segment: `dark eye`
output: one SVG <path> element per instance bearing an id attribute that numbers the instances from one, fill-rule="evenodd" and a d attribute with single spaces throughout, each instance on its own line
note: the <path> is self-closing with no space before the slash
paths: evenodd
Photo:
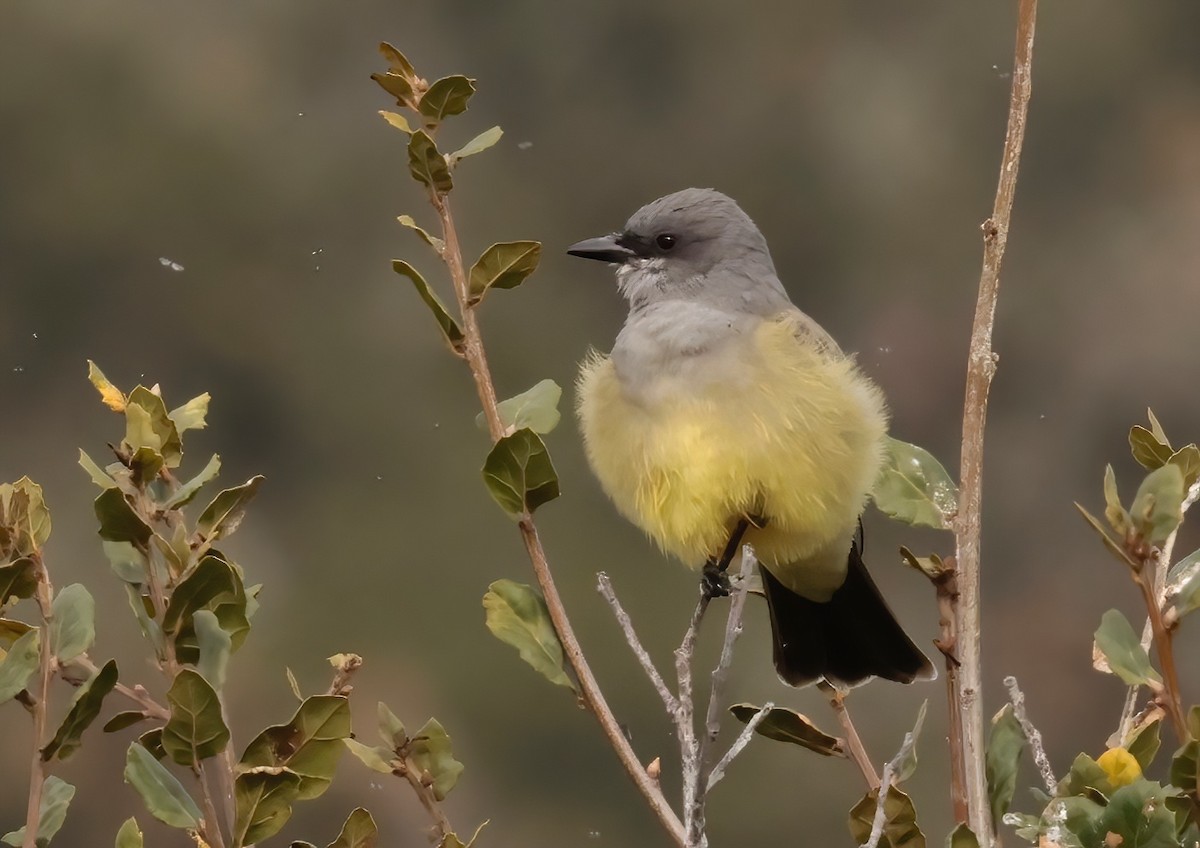
<path id="1" fill-rule="evenodd" d="M 676 240 L 675 236 L 670 234 L 661 234 L 656 237 L 656 243 L 659 248 L 665 251 L 669 251 L 675 246 Z"/>

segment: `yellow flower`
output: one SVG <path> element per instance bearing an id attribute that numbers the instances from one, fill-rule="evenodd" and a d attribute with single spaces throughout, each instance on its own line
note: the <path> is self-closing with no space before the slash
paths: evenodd
<path id="1" fill-rule="evenodd" d="M 1114 747 L 1106 751 L 1097 761 L 1098 765 L 1102 768 L 1114 788 L 1118 788 L 1132 783 L 1142 777 L 1142 770 L 1136 758 L 1123 747 Z"/>

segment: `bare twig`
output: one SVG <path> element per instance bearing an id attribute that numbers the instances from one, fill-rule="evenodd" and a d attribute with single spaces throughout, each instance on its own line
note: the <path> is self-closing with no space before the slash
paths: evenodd
<path id="1" fill-rule="evenodd" d="M 1047 791 L 1051 795 L 1056 794 L 1057 781 L 1045 750 L 1041 734 L 1028 718 L 1025 706 L 1025 697 L 1015 677 L 1007 676 L 1003 682 L 1007 689 L 1014 716 L 1018 722 L 1033 752 L 1034 759 Z"/>
<path id="2" fill-rule="evenodd" d="M 713 746 L 720 734 L 720 720 L 725 686 L 732 661 L 734 646 L 742 630 L 742 619 L 747 596 L 746 585 L 757 563 L 753 548 L 749 545 L 743 545 L 741 566 L 736 585 L 731 595 L 720 657 L 711 677 L 711 687 L 704 729 L 699 741 L 699 758 L 702 768 L 710 768 Z M 712 785 L 710 778 L 708 789 Z"/>
<path id="3" fill-rule="evenodd" d="M 1191 738 L 1181 702 L 1181 692 L 1173 649 L 1173 640 L 1164 623 L 1162 610 L 1153 583 L 1153 579 L 1147 579 L 1145 569 L 1133 572 L 1134 579 L 1142 593 L 1153 633 L 1153 639 L 1163 679 L 1163 691 L 1158 695 L 1171 719 L 1173 727 L 1181 744 L 1186 744 Z"/>
<path id="4" fill-rule="evenodd" d="M 675 660 L 678 683 L 678 707 L 676 713 L 676 726 L 681 752 L 681 771 L 683 787 L 683 821 L 688 848 L 705 845 L 702 787 L 703 778 L 694 721 L 694 704 L 691 665 L 700 626 L 708 607 L 710 598 L 702 591 L 680 646 L 675 653 Z"/>
<path id="5" fill-rule="evenodd" d="M 655 666 L 652 659 L 640 641 L 629 617 L 613 590 L 610 579 L 606 573 L 602 572 L 597 575 L 597 589 L 612 609 L 626 639 L 647 676 L 659 695 L 669 716 L 674 717 L 678 709 L 678 701 L 667 685 Z"/>
<path id="6" fill-rule="evenodd" d="M 39 647 L 38 693 L 32 707 L 33 724 L 31 765 L 24 839 L 22 848 L 36 848 L 40 819 L 41 801 L 47 773 L 41 751 L 47 723 L 49 688 L 55 669 L 55 661 L 50 633 L 52 620 L 53 587 L 40 552 L 35 551 L 30 557 L 34 565 L 37 582 L 35 596 L 42 622 Z"/>
<path id="7" fill-rule="evenodd" d="M 847 747 L 852 759 L 859 769 L 870 791 L 880 787 L 880 779 L 870 758 L 863 745 L 852 720 L 845 702 L 846 693 L 823 681 L 817 685 L 828 696 L 846 736 Z"/>
<path id="8" fill-rule="evenodd" d="M 756 729 L 774 707 L 774 702 L 767 702 L 759 710 L 747 723 L 726 752 L 714 766 L 708 774 L 706 780 L 706 790 L 711 790 L 724 776 L 725 772 L 734 759 L 740 754 L 749 743 Z"/>
<path id="9" fill-rule="evenodd" d="M 957 656 L 961 664 L 955 683 L 950 711 L 960 710 L 963 715 L 961 758 L 970 828 L 983 840 L 992 832 L 984 763 L 985 744 L 981 694 L 980 631 L 980 551 L 983 449 L 988 394 L 996 366 L 992 337 L 1002 261 L 1006 247 L 1031 94 L 1031 73 L 1037 0 L 1020 0 L 1013 74 L 1006 137 L 992 215 L 983 225 L 984 253 L 970 345 L 964 407 L 961 465 L 961 491 L 954 527 L 956 538 L 959 598 L 956 617 L 959 640 Z"/>
<path id="10" fill-rule="evenodd" d="M 197 761 L 194 774 L 201 788 L 205 819 L 205 826 L 203 833 L 208 843 L 214 848 L 224 848 L 224 840 L 216 807 L 209 783 L 209 776 L 202 761 Z"/>
<path id="11" fill-rule="evenodd" d="M 860 848 L 876 848 L 881 840 L 886 821 L 886 803 L 887 797 L 894 783 L 896 772 L 903 760 L 908 757 L 915 744 L 915 737 L 913 732 L 909 731 L 905 735 L 901 746 L 894 757 L 885 764 L 881 781 L 877 788 L 878 793 L 875 812 L 870 833 L 867 840 Z"/>
<path id="12" fill-rule="evenodd" d="M 565 658 L 578 681 L 582 701 L 595 717 L 622 765 L 660 822 L 678 845 L 685 845 L 685 832 L 682 823 L 671 808 L 659 786 L 642 765 L 607 702 L 592 672 L 572 627 L 552 574 L 532 516 L 527 513 L 519 517 L 518 526 L 539 587 L 544 597 L 552 624 L 563 646 Z M 440 253 L 449 271 L 458 304 L 464 336 L 463 354 L 473 378 L 492 442 L 504 437 L 504 428 L 497 406 L 497 399 L 474 306 L 469 303 L 468 282 L 456 229 L 447 198 L 431 189 L 428 196 L 440 220 L 445 247 Z"/>

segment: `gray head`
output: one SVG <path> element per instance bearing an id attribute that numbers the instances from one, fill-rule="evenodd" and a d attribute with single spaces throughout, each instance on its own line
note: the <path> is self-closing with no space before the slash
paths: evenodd
<path id="1" fill-rule="evenodd" d="M 619 287 L 635 307 L 651 301 L 682 297 L 745 298 L 749 292 L 770 294 L 772 300 L 783 294 L 764 237 L 749 217 L 731 198 L 712 189 L 689 188 L 657 199 L 632 214 L 621 232 L 576 243 L 567 250 L 569 254 L 616 264 Z"/>

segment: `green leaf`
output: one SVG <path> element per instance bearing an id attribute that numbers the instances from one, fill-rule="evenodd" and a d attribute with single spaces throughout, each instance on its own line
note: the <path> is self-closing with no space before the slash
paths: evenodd
<path id="1" fill-rule="evenodd" d="M 167 756 L 166 752 L 162 745 L 162 739 L 163 729 L 159 727 L 143 732 L 138 738 L 137 743 L 142 747 L 157 761 L 164 760 Z"/>
<path id="2" fill-rule="evenodd" d="M 201 760 L 215 756 L 223 751 L 230 738 L 230 733 L 223 719 L 221 703 L 216 692 L 206 679 L 197 671 L 184 668 L 177 674 L 167 694 L 171 717 L 163 729 L 162 746 L 171 759 L 179 765 L 194 766 Z"/>
<path id="3" fill-rule="evenodd" d="M 353 810 L 344 824 L 337 838 L 328 848 L 374 848 L 377 842 L 378 829 L 370 813 L 362 807 Z"/>
<path id="4" fill-rule="evenodd" d="M 143 635 L 152 645 L 158 658 L 163 659 L 165 655 L 165 641 L 161 626 L 158 622 L 151 618 L 152 610 L 152 604 L 148 596 L 143 594 L 139 588 L 133 585 L 126 584 L 125 588 L 129 605 L 138 623 Z"/>
<path id="5" fill-rule="evenodd" d="M 1121 503 L 1113 469 L 1110 463 L 1105 469 L 1104 482 L 1104 493 L 1106 505 L 1105 512 L 1105 518 L 1120 538 L 1124 537 L 1131 525 L 1129 515 Z"/>
<path id="6" fill-rule="evenodd" d="M 114 848 L 143 848 L 143 835 L 138 826 L 136 818 L 130 816 L 122 825 L 117 833 Z"/>
<path id="7" fill-rule="evenodd" d="M 261 475 L 256 475 L 241 485 L 221 491 L 205 509 L 197 522 L 197 533 L 209 543 L 233 534 L 244 517 L 246 506 L 256 494 L 260 485 L 265 478 Z"/>
<path id="8" fill-rule="evenodd" d="M 891 517 L 915 526 L 927 526 L 939 529 L 949 529 L 949 522 L 957 510 L 958 490 L 941 463 L 928 452 L 917 446 L 887 437 L 884 463 L 880 476 L 875 485 L 873 495 L 877 508 Z"/>
<path id="9" fill-rule="evenodd" d="M 1130 567 L 1136 569 L 1141 568 L 1140 564 L 1133 559 L 1123 546 L 1111 537 L 1104 525 L 1081 505 L 1076 501 L 1075 506 L 1084 518 L 1100 537 L 1105 546 L 1117 557 Z"/>
<path id="10" fill-rule="evenodd" d="M 1124 615 L 1119 610 L 1111 609 L 1102 616 L 1100 627 L 1095 632 L 1095 645 L 1106 659 L 1112 671 L 1128 685 L 1161 684 L 1161 678 L 1151 665 L 1148 655 L 1140 643 L 1140 639 Z"/>
<path id="11" fill-rule="evenodd" d="M 1186 717 L 1187 726 L 1189 734 L 1194 738 L 1200 739 L 1200 705 L 1190 707 Z"/>
<path id="12" fill-rule="evenodd" d="M 503 135 L 503 130 L 497 125 L 472 138 L 466 145 L 450 154 L 451 163 L 455 165 L 464 158 L 480 153 L 495 145 Z"/>
<path id="13" fill-rule="evenodd" d="M 526 391 L 499 403 L 497 407 L 502 422 L 506 430 L 511 429 L 527 428 L 538 434 L 547 434 L 557 426 L 561 417 L 557 407 L 562 393 L 561 387 L 553 380 L 543 379 Z M 483 412 L 476 415 L 476 425 L 483 430 L 487 430 L 487 422 Z"/>
<path id="14" fill-rule="evenodd" d="M 125 396 L 103 373 L 91 360 L 87 360 L 88 368 L 88 378 L 99 392 L 103 403 L 115 412 L 123 412 L 127 402 Z"/>
<path id="15" fill-rule="evenodd" d="M 424 130 L 418 130 L 412 134 L 408 146 L 409 170 L 414 179 L 441 195 L 449 193 L 453 187 L 453 181 L 447 159 L 441 154 L 432 138 Z"/>
<path id="16" fill-rule="evenodd" d="M 219 456 L 214 454 L 201 472 L 181 486 L 161 505 L 164 510 L 176 509 L 188 504 L 205 485 L 217 477 L 221 464 Z"/>
<path id="17" fill-rule="evenodd" d="M 246 846 L 259 843 L 278 833 L 290 818 L 292 813 L 292 804 L 299 799 L 301 776 L 285 768 L 260 767 L 241 774 L 236 778 L 234 788 L 236 815 L 233 845 Z"/>
<path id="18" fill-rule="evenodd" d="M 974 832 L 965 823 L 960 823 L 949 836 L 946 843 L 946 848 L 980 848 L 980 844 Z"/>
<path id="19" fill-rule="evenodd" d="M 114 688 L 118 680 L 118 669 L 114 660 L 109 660 L 102 668 L 76 691 L 72 705 L 53 738 L 42 750 L 42 759 L 47 762 L 56 756 L 60 760 L 66 760 L 80 747 L 82 735 L 99 715 L 104 699 Z"/>
<path id="20" fill-rule="evenodd" d="M 198 807 L 179 782 L 143 745 L 135 742 L 128 749 L 124 773 L 125 781 L 133 786 L 141 797 L 151 815 L 170 826 L 182 829 L 198 829 L 202 816 Z"/>
<path id="21" fill-rule="evenodd" d="M 145 387 L 139 386 L 130 393 L 125 410 L 126 418 L 126 433 L 124 442 L 132 452 L 145 447 L 161 455 L 168 469 L 178 467 L 182 456 L 182 447 L 178 429 L 168 413 L 161 397 Z"/>
<path id="22" fill-rule="evenodd" d="M 1179 467 L 1183 476 L 1185 489 L 1191 488 L 1200 478 L 1200 447 L 1194 444 L 1189 444 L 1172 454 L 1168 462 Z"/>
<path id="23" fill-rule="evenodd" d="M 386 704 L 381 701 L 377 703 L 378 732 L 380 738 L 390 749 L 395 750 L 401 748 L 407 744 L 408 738 L 402 722 L 390 709 Z"/>
<path id="24" fill-rule="evenodd" d="M 96 464 L 87 453 L 80 449 L 78 464 L 87 472 L 94 483 L 102 489 L 112 488 L 117 486 L 116 480 L 104 470 Z"/>
<path id="25" fill-rule="evenodd" d="M 410 264 L 402 260 L 393 260 L 393 270 L 409 278 L 413 283 L 419 295 L 433 314 L 447 343 L 454 352 L 461 355 L 465 348 L 465 335 L 425 280 Z"/>
<path id="26" fill-rule="evenodd" d="M 895 786 L 890 786 L 884 803 L 885 821 L 882 837 L 878 845 L 882 848 L 925 848 L 926 841 L 916 822 L 916 812 L 911 798 Z M 878 790 L 872 790 L 850 810 L 848 824 L 852 836 L 858 844 L 865 844 L 870 835 L 877 807 Z"/>
<path id="27" fill-rule="evenodd" d="M 115 715 L 103 726 L 102 730 L 105 734 L 119 731 L 135 725 L 142 721 L 147 720 L 148 716 L 142 711 L 135 710 L 120 712 Z"/>
<path id="28" fill-rule="evenodd" d="M 1200 741 L 1193 739 L 1177 750 L 1173 756 L 1170 771 L 1170 783 L 1190 795 L 1195 794 L 1200 783 Z"/>
<path id="29" fill-rule="evenodd" d="M 442 801 L 455 786 L 464 766 L 453 757 L 450 738 L 440 723 L 431 717 L 416 733 L 410 741 L 409 757 L 415 766 L 429 775 L 432 780 L 431 787 L 437 800 Z"/>
<path id="30" fill-rule="evenodd" d="M 209 393 L 205 392 L 170 412 L 169 417 L 174 424 L 178 433 L 194 429 L 203 429 L 207 426 L 206 418 L 211 397 Z"/>
<path id="31" fill-rule="evenodd" d="M 412 129 L 405 117 L 397 113 L 385 110 L 381 110 L 377 113 L 388 123 L 395 128 L 405 133 L 412 134 Z"/>
<path id="32" fill-rule="evenodd" d="M 911 733 L 912 739 L 912 744 L 897 764 L 895 768 L 894 780 L 897 785 L 907 780 L 915 773 L 918 763 L 917 746 L 928 706 L 928 700 L 925 700 L 919 710 Z"/>
<path id="33" fill-rule="evenodd" d="M 1139 488 L 1130 511 L 1132 521 L 1139 532 L 1150 544 L 1161 545 L 1178 526 L 1182 520 L 1181 506 L 1185 495 L 1182 472 L 1178 466 L 1168 464 L 1149 473 Z"/>
<path id="34" fill-rule="evenodd" d="M 216 614 L 209 610 L 198 610 L 193 615 L 193 625 L 195 630 L 199 657 L 197 663 L 197 670 L 218 692 L 224 686 L 228 661 L 232 650 L 232 638 L 221 627 Z"/>
<path id="35" fill-rule="evenodd" d="M 28 558 L 21 558 L 7 565 L 0 566 L 0 606 L 4 606 L 12 599 L 25 599 L 33 596 L 37 586 L 37 571 L 34 561 Z"/>
<path id="36" fill-rule="evenodd" d="M 269 727 L 260 733 L 247 747 L 240 761 L 244 767 L 286 767 L 300 778 L 297 797 L 302 800 L 319 797 L 331 783 L 344 746 L 341 741 L 351 736 L 351 717 L 347 699 L 341 696 L 319 695 L 306 698 L 288 724 Z"/>
<path id="37" fill-rule="evenodd" d="M 384 42 L 380 44 L 379 49 L 384 58 L 389 64 L 391 71 L 409 77 L 415 77 L 416 73 L 412 65 L 402 53 L 389 43 Z"/>
<path id="38" fill-rule="evenodd" d="M 1085 754 L 1080 753 L 1075 759 L 1067 775 L 1059 781 L 1056 794 L 1060 796 L 1089 796 L 1093 790 L 1106 797 L 1114 790 L 1109 774 L 1096 760 Z"/>
<path id="39" fill-rule="evenodd" d="M 1136 461 L 1148 470 L 1153 470 L 1161 467 L 1168 462 L 1172 454 L 1171 448 L 1156 437 L 1153 432 L 1141 426 L 1135 425 L 1129 432 L 1129 441 L 1133 457 Z"/>
<path id="40" fill-rule="evenodd" d="M 10 650 L 13 643 L 34 628 L 27 624 L 18 620 L 10 619 L 0 618 L 0 647 Z"/>
<path id="41" fill-rule="evenodd" d="M 434 236 L 418 225 L 412 217 L 408 215 L 400 215 L 397 219 L 400 224 L 412 230 L 426 243 L 432 247 L 440 254 L 445 250 L 445 242 L 440 238 Z"/>
<path id="42" fill-rule="evenodd" d="M 1170 448 L 1170 442 L 1165 432 L 1156 416 L 1150 408 L 1147 408 L 1147 415 L 1153 437 L 1166 447 Z"/>
<path id="43" fill-rule="evenodd" d="M 65 820 L 68 808 L 76 790 L 74 786 L 51 774 L 44 781 L 39 808 L 39 818 L 36 837 L 36 845 L 41 848 L 48 845 L 61 828 Z M 21 846 L 25 840 L 26 828 L 22 827 L 1 837 L 0 841 L 12 846 Z"/>
<path id="44" fill-rule="evenodd" d="M 386 73 L 372 73 L 370 78 L 395 99 L 398 106 L 405 108 L 411 108 L 415 98 L 415 93 L 407 75 L 390 72 Z"/>
<path id="45" fill-rule="evenodd" d="M 193 613 L 203 609 L 211 610 L 215 614 L 222 629 L 231 637 L 231 650 L 236 651 L 244 641 L 250 627 L 247 615 L 247 597 L 239 572 L 213 552 L 204 557 L 173 592 L 163 617 L 162 627 L 165 632 L 173 635 L 178 657 L 182 662 L 197 663 L 200 655 Z"/>
<path id="46" fill-rule="evenodd" d="M 142 546 L 146 545 L 152 533 L 151 529 L 135 511 L 127 496 L 120 489 L 110 488 L 101 493 L 94 502 L 94 510 L 100 524 L 99 535 L 104 540 L 118 542 L 131 542 Z"/>
<path id="47" fill-rule="evenodd" d="M 1023 729 L 1014 714 L 1011 704 L 1007 704 L 993 716 L 986 752 L 986 774 L 990 807 L 993 821 L 1000 822 L 1010 806 L 1014 793 L 1020 760 L 1027 743 Z"/>
<path id="48" fill-rule="evenodd" d="M 7 702 L 23 690 L 30 675 L 39 667 L 40 631 L 36 628 L 30 630 L 16 640 L 9 651 L 0 661 L 0 704 Z"/>
<path id="49" fill-rule="evenodd" d="M 192 551 L 189 540 L 189 532 L 183 521 L 175 524 L 169 539 L 157 532 L 152 536 L 152 541 L 162 554 L 166 561 L 170 576 L 179 577 L 188 569 L 192 556 Z M 163 577 L 165 583 L 166 577 L 164 572 Z"/>
<path id="50" fill-rule="evenodd" d="M 95 641 L 95 601 L 83 584 L 71 584 L 58 592 L 52 603 L 52 616 L 49 630 L 51 647 L 60 663 L 66 663 L 88 650 Z"/>
<path id="51" fill-rule="evenodd" d="M 540 259 L 541 243 L 533 241 L 498 242 L 487 248 L 469 271 L 469 304 L 477 304 L 491 288 L 510 289 L 517 287 L 536 270 Z"/>
<path id="52" fill-rule="evenodd" d="M 348 751 L 368 768 L 383 774 L 391 774 L 395 770 L 392 764 L 394 754 L 391 750 L 378 746 L 367 746 L 352 738 L 342 740 Z"/>
<path id="53" fill-rule="evenodd" d="M 148 485 L 158 477 L 165 464 L 164 456 L 153 448 L 144 446 L 137 449 L 133 454 L 129 462 L 130 477 L 134 485 L 140 487 Z M 133 407 L 134 410 L 141 407 Z"/>
<path id="54" fill-rule="evenodd" d="M 102 541 L 102 548 L 115 575 L 124 582 L 135 586 L 144 584 L 148 581 L 147 572 L 147 563 L 143 554 L 129 542 L 116 542 Z"/>
<path id="55" fill-rule="evenodd" d="M 485 482 L 494 499 L 506 512 L 515 517 L 534 512 L 537 508 L 559 496 L 558 480 L 548 452 L 540 437 L 528 428 L 522 428 L 498 440 L 485 461 L 482 471 Z"/>
<path id="56" fill-rule="evenodd" d="M 464 76 L 456 75 L 442 78 L 434 82 L 422 96 L 418 104 L 418 110 L 432 125 L 445 119 L 444 118 L 463 113 L 467 108 L 468 102 L 475 91 L 474 81 Z"/>
<path id="57" fill-rule="evenodd" d="M 506 579 L 502 579 L 491 583 L 483 599 L 487 627 L 498 639 L 516 648 L 522 659 L 552 683 L 578 691 L 573 681 L 565 672 L 563 648 L 551 621 L 548 609 L 542 596 L 530 586 Z"/>
<path id="58" fill-rule="evenodd" d="M 0 484 L 0 553 L 7 555 L 13 552 L 20 556 L 27 556 L 42 548 L 51 534 L 51 518 L 41 486 L 25 476 L 12 484 Z M 12 529 L 6 530 L 5 525 Z"/>
<path id="59" fill-rule="evenodd" d="M 772 707 L 756 728 L 756 732 L 770 739 L 797 745 L 825 756 L 847 757 L 844 741 L 821 731 L 812 721 L 802 714 L 786 708 Z M 760 710 L 759 706 L 748 703 L 738 703 L 729 707 L 730 713 L 743 723 L 748 723 Z"/>
<path id="60" fill-rule="evenodd" d="M 1166 792 L 1158 784 L 1142 779 L 1116 790 L 1112 795 L 1100 818 L 1098 832 L 1115 834 L 1123 840 L 1118 844 L 1132 848 L 1178 848 L 1179 843 L 1175 836 L 1175 818 L 1166 805 Z"/>
<path id="61" fill-rule="evenodd" d="M 1149 769 L 1161 745 L 1161 718 L 1157 718 L 1135 729 L 1129 740 L 1124 746 L 1127 750 L 1137 761 L 1143 772 Z"/>
<path id="62" fill-rule="evenodd" d="M 922 573 L 931 580 L 936 580 L 942 577 L 947 571 L 947 566 L 940 556 L 934 552 L 927 557 L 918 557 L 908 548 L 901 545 L 899 551 L 904 562 L 911 567 Z"/>

